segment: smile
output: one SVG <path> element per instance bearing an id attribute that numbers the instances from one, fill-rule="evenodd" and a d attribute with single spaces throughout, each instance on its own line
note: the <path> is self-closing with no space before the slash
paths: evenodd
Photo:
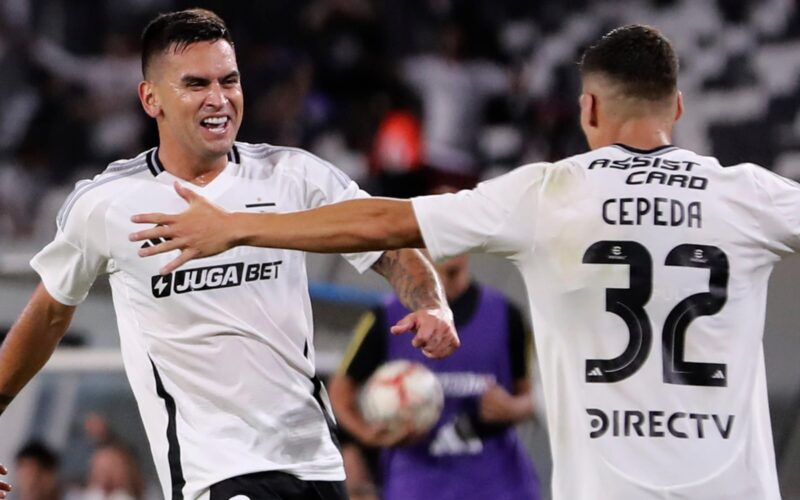
<path id="1" fill-rule="evenodd" d="M 230 122 L 230 118 L 226 116 L 219 116 L 215 117 L 211 117 L 203 119 L 200 123 L 202 127 L 214 132 L 222 132 L 226 129 L 229 122 Z"/>

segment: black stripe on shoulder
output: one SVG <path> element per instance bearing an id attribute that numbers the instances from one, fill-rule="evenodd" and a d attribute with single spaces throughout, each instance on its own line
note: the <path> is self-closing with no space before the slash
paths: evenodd
<path id="1" fill-rule="evenodd" d="M 147 168 L 146 164 L 142 163 L 133 165 L 128 168 L 108 173 L 108 175 L 103 174 L 95 180 L 91 181 L 87 180 L 79 182 L 71 195 L 67 198 L 58 214 L 57 219 L 58 227 L 62 227 L 68 218 L 77 201 L 85 194 L 93 189 L 108 183 L 131 176 L 143 171 Z"/>
<path id="2" fill-rule="evenodd" d="M 166 431 L 168 443 L 168 459 L 172 489 L 171 500 L 183 500 L 183 488 L 186 483 L 183 473 L 180 456 L 180 444 L 177 438 L 176 406 L 174 398 L 167 392 L 163 385 L 161 378 L 155 365 L 151 359 L 151 364 L 155 378 L 157 395 L 164 401 L 168 415 L 168 422 Z"/>

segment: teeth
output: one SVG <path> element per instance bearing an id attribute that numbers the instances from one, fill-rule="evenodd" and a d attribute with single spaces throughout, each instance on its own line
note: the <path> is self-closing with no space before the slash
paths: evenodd
<path id="1" fill-rule="evenodd" d="M 212 118 L 207 118 L 202 121 L 203 124 L 212 125 L 222 125 L 226 123 L 227 121 L 227 117 L 210 117 Z"/>

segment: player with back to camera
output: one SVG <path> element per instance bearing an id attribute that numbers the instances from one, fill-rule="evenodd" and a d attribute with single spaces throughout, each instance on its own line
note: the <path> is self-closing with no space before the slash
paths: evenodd
<path id="1" fill-rule="evenodd" d="M 540 498 L 538 477 L 513 425 L 533 416 L 534 411 L 530 367 L 530 330 L 526 328 L 520 311 L 498 290 L 478 283 L 471 278 L 468 255 L 461 255 L 440 263 L 436 267 L 448 298 L 460 336 L 466 342 L 456 353 L 444 360 L 429 360 L 386 335 L 389 326 L 408 312 L 394 296 L 382 305 L 365 314 L 359 323 L 342 364 L 329 382 L 331 402 L 340 427 L 367 449 L 365 455 L 374 456 L 369 448 L 381 447 L 380 468 L 375 467 L 384 500 L 426 500 L 434 497 L 441 500 L 536 500 Z M 436 374 L 444 390 L 445 402 L 442 414 L 432 429 L 411 442 L 400 444 L 410 431 L 394 433 L 367 421 L 357 403 L 358 391 L 381 364 L 393 360 L 408 360 L 421 363 Z M 342 439 L 346 469 L 354 452 L 346 448 L 351 445 Z"/>
<path id="2" fill-rule="evenodd" d="M 531 163 L 468 191 L 409 200 L 377 199 L 342 203 L 311 211 L 285 215 L 228 213 L 189 193 L 189 209 L 181 215 L 150 214 L 135 218 L 139 222 L 165 226 L 141 230 L 133 239 L 171 236 L 172 241 L 141 252 L 145 255 L 181 248 L 168 269 L 194 257 L 207 255 L 238 245 L 284 247 L 323 252 L 426 246 L 436 260 L 467 252 L 502 255 L 519 269 L 527 288 L 544 389 L 553 461 L 552 491 L 555 499 L 780 499 L 768 408 L 762 342 L 768 279 L 776 261 L 800 250 L 800 185 L 748 162 L 723 169 L 718 160 L 671 145 L 673 127 L 684 109 L 677 86 L 678 60 L 671 43 L 653 27 L 630 25 L 613 30 L 588 48 L 581 59 L 580 123 L 592 150 L 554 163 Z"/>
<path id="3" fill-rule="evenodd" d="M 234 142 L 243 113 L 243 99 L 232 39 L 223 21 L 209 10 L 193 9 L 158 16 L 144 29 L 142 55 L 144 79 L 138 88 L 143 110 L 157 122 L 160 145 L 132 159 L 115 162 L 93 180 L 80 182 L 59 213 L 56 239 L 32 259 L 32 265 L 43 280 L 0 350 L 0 412 L 47 360 L 69 324 L 76 305 L 83 301 L 97 275 L 109 273 L 126 371 L 138 403 L 165 498 L 227 499 L 237 496 L 259 499 L 345 499 L 342 459 L 330 427 L 332 423 L 324 390 L 315 373 L 312 321 L 304 253 L 270 249 L 240 248 L 166 276 L 157 272 L 170 258 L 140 259 L 136 251 L 159 242 L 132 243 L 127 235 L 137 227 L 129 220 L 133 214 L 148 210 L 178 211 L 185 203 L 173 190 L 173 182 L 184 184 L 231 210 L 294 211 L 367 195 L 337 168 L 300 149 Z M 414 344 L 430 357 L 446 356 L 458 345 L 451 314 L 432 266 L 415 249 L 345 255 L 359 272 L 371 268 L 384 275 L 413 312 L 393 328 L 394 333 L 415 329 Z"/>

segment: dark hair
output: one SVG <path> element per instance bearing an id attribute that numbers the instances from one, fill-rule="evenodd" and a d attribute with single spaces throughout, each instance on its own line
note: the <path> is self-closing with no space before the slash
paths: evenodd
<path id="1" fill-rule="evenodd" d="M 670 41 L 659 31 L 653 27 L 642 25 L 629 25 L 612 30 L 585 51 L 580 62 L 580 69 L 583 76 L 594 73 L 601 74 L 622 85 L 623 93 L 630 97 L 657 101 L 673 95 L 677 88 L 677 75 L 679 67 L 678 57 Z"/>
<path id="2" fill-rule="evenodd" d="M 30 441 L 23 446 L 16 454 L 16 460 L 19 461 L 23 459 L 32 459 L 39 463 L 44 469 L 55 470 L 59 464 L 59 459 L 56 453 L 43 443 L 38 441 Z"/>
<path id="3" fill-rule="evenodd" d="M 233 41 L 225 22 L 215 13 L 205 9 L 196 8 L 169 13 L 160 14 L 147 25 L 142 34 L 142 73 L 146 76 L 149 65 L 153 57 L 164 52 L 174 46 L 175 51 L 180 52 L 193 43 L 205 41 L 225 40 L 233 46 Z"/>

